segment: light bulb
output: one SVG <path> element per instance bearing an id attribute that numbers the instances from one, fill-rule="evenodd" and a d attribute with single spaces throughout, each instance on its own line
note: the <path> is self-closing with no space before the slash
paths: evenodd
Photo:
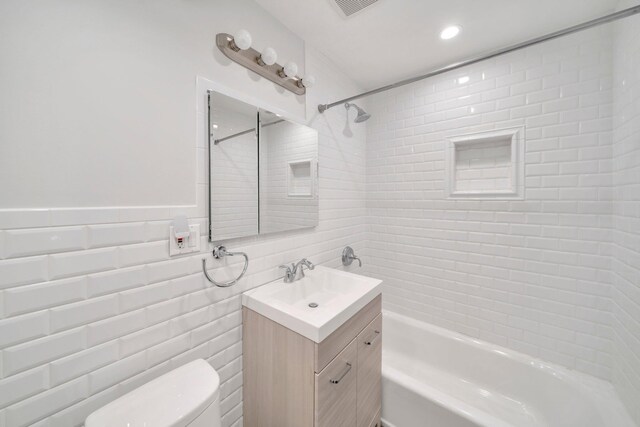
<path id="1" fill-rule="evenodd" d="M 310 88 L 314 86 L 316 80 L 314 76 L 312 75 L 305 75 L 302 79 L 302 83 L 306 88 Z"/>
<path id="2" fill-rule="evenodd" d="M 260 57 L 260 61 L 265 65 L 274 65 L 277 60 L 277 53 L 273 48 L 269 47 L 266 47 L 262 52 Z"/>
<path id="3" fill-rule="evenodd" d="M 440 35 L 441 39 L 446 40 L 451 39 L 457 36 L 461 30 L 461 27 L 454 25 L 453 26 L 445 27 L 447 28 L 443 29 Z"/>
<path id="4" fill-rule="evenodd" d="M 234 42 L 237 47 L 242 50 L 250 49 L 252 42 L 252 38 L 250 34 L 247 30 L 241 29 L 234 36 Z"/>
<path id="5" fill-rule="evenodd" d="M 298 71 L 298 67 L 296 63 L 291 61 L 289 62 L 288 62 L 284 65 L 283 72 L 286 77 L 295 77 L 295 76 Z"/>

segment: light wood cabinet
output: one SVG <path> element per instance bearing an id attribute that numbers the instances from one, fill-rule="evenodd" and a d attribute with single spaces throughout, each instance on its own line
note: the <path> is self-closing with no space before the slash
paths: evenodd
<path id="1" fill-rule="evenodd" d="M 382 337 L 381 296 L 378 296 L 320 343 L 316 343 L 243 306 L 243 391 L 244 427 L 375 427 L 380 425 L 381 391 L 381 361 Z"/>
<path id="2" fill-rule="evenodd" d="M 356 342 L 352 342 L 324 368 L 321 373 L 316 374 L 315 387 L 315 427 L 351 427 L 356 425 L 357 415 L 357 380 L 356 376 L 357 356 L 357 347 Z"/>
<path id="3" fill-rule="evenodd" d="M 382 317 L 380 313 L 358 336 L 356 340 L 357 350 L 357 427 L 369 427 L 381 406 L 381 347 Z"/>

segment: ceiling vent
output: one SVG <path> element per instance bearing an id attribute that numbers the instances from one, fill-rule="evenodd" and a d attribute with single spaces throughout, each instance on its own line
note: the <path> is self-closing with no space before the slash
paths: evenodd
<path id="1" fill-rule="evenodd" d="M 334 2 L 340 9 L 343 13 L 345 17 L 349 17 L 376 3 L 379 0 L 329 0 L 333 3 Z"/>

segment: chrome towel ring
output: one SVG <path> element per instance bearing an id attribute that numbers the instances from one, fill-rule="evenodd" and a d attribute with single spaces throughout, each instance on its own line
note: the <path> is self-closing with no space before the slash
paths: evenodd
<path id="1" fill-rule="evenodd" d="M 202 266 L 203 272 L 207 280 L 211 283 L 219 287 L 228 287 L 233 285 L 241 279 L 245 273 L 248 267 L 249 261 L 248 255 L 243 252 L 228 252 L 224 246 L 220 245 L 213 248 L 212 254 L 215 259 L 221 259 L 227 256 L 233 256 L 240 255 L 244 257 L 245 261 L 243 269 L 239 276 L 235 279 L 230 281 L 224 282 L 217 282 L 207 273 L 206 264 L 206 259 L 202 258 Z"/>

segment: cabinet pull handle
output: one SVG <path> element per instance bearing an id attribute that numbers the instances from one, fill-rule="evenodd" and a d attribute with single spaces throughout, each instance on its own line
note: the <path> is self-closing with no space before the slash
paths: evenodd
<path id="1" fill-rule="evenodd" d="M 351 370 L 352 366 L 350 363 L 346 363 L 347 367 L 338 379 L 330 379 L 330 383 L 334 384 L 338 384 L 348 373 Z"/>
<path id="2" fill-rule="evenodd" d="M 369 339 L 364 341 L 365 345 L 372 345 L 375 340 L 380 336 L 380 331 L 376 331 L 378 330 L 374 331 L 374 335 L 373 338 Z"/>

